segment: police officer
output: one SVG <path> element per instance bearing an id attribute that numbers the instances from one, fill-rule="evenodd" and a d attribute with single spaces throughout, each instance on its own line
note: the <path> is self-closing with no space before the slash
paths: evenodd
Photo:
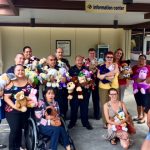
<path id="1" fill-rule="evenodd" d="M 68 71 L 70 67 L 69 62 L 67 59 L 63 58 L 63 49 L 61 48 L 57 48 L 56 51 L 55 55 L 56 55 L 57 64 L 59 67 L 63 67 Z M 67 100 L 68 93 L 66 88 L 64 87 L 62 87 L 61 91 L 60 89 L 61 99 L 62 99 L 61 104 L 63 108 L 63 111 L 64 117 L 65 119 L 67 114 L 68 108 L 68 98 Z M 59 62 L 65 63 L 64 64 L 64 66 L 59 66 Z"/>
<path id="2" fill-rule="evenodd" d="M 68 109 L 68 99 L 66 103 L 66 99 L 64 99 L 64 90 L 62 88 L 56 87 L 54 89 L 56 93 L 55 99 L 58 103 L 60 108 L 60 114 L 63 115 L 64 119 L 66 118 L 66 114 Z M 55 56 L 53 55 L 49 55 L 47 59 L 47 62 L 48 68 L 52 68 L 58 70 L 59 70 L 59 68 L 61 67 L 57 66 L 57 60 Z M 63 76 L 61 80 L 63 83 L 66 82 L 66 78 L 64 77 Z"/>
<path id="3" fill-rule="evenodd" d="M 75 90 L 73 94 L 73 98 L 70 102 L 71 111 L 70 118 L 70 122 L 68 126 L 69 129 L 73 128 L 75 125 L 77 120 L 78 108 L 79 106 L 80 108 L 80 114 L 82 125 L 88 129 L 88 130 L 92 130 L 93 128 L 90 124 L 88 120 L 88 107 L 89 103 L 90 91 L 89 89 L 85 89 L 83 86 L 82 89 L 83 99 L 81 100 L 78 99 L 78 95 L 77 94 Z M 76 56 L 75 61 L 75 65 L 71 67 L 69 71 L 70 75 L 70 76 L 75 77 L 73 76 L 78 76 L 81 70 L 82 71 L 83 69 L 87 69 L 83 64 L 83 57 L 81 56 Z"/>
<path id="4" fill-rule="evenodd" d="M 98 62 L 96 58 L 96 50 L 94 48 L 90 48 L 88 51 L 89 57 L 87 59 L 88 63 L 89 61 L 88 66 L 89 70 L 92 71 L 93 75 L 92 74 L 92 78 L 94 81 L 95 85 L 93 90 L 91 91 L 93 104 L 93 114 L 95 119 L 98 120 L 99 120 L 101 115 L 100 112 L 99 96 L 99 86 L 98 88 L 99 79 L 97 77 L 97 68 Z M 86 61 L 85 64 L 86 66 Z"/>

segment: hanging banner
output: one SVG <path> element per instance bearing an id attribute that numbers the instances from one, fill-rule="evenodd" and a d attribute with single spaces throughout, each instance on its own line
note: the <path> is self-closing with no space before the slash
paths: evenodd
<path id="1" fill-rule="evenodd" d="M 126 13 L 126 6 L 125 4 L 114 2 L 116 3 L 108 2 L 98 2 L 90 1 L 86 1 L 85 6 L 85 8 L 86 12 L 95 13 L 101 13 L 106 14 L 110 13 L 109 14 L 113 13 L 120 14 Z"/>

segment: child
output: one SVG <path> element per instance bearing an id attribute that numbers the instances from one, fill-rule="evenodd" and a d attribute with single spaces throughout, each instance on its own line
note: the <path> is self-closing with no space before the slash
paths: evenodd
<path id="1" fill-rule="evenodd" d="M 5 118 L 4 111 L 4 106 L 3 95 L 3 91 L 4 90 L 0 89 L 0 122 L 1 124 L 1 120 Z M 0 144 L 0 149 L 6 148 L 6 145 Z"/>
<path id="2" fill-rule="evenodd" d="M 67 149 L 65 150 L 70 150 L 70 148 L 69 139 L 67 134 L 64 128 L 64 127 L 61 126 L 61 124 L 59 116 L 59 108 L 58 103 L 54 100 L 55 94 L 53 88 L 48 87 L 43 93 L 44 99 L 45 100 L 39 100 L 38 105 L 35 111 L 36 121 L 37 119 L 37 124 L 41 133 L 47 136 L 50 136 L 50 141 L 51 139 L 50 145 L 50 149 L 55 150 L 57 150 L 58 141 L 60 137 L 62 138 L 64 146 Z M 53 111 L 53 113 L 50 112 Z"/>

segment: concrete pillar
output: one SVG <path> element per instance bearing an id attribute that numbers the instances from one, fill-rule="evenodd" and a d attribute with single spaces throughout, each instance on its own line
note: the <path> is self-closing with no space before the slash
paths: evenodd
<path id="1" fill-rule="evenodd" d="M 3 67 L 2 54 L 2 40 L 1 31 L 1 27 L 0 29 L 0 75 L 3 71 Z"/>
<path id="2" fill-rule="evenodd" d="M 130 59 L 131 51 L 131 30 L 125 30 L 125 59 Z"/>

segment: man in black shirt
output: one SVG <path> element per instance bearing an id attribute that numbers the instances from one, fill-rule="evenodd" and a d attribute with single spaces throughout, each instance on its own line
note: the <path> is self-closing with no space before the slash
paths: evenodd
<path id="1" fill-rule="evenodd" d="M 58 48 L 57 47 L 56 52 L 57 63 L 59 63 L 59 61 L 62 61 L 67 67 L 69 70 L 70 66 L 69 61 L 67 59 L 63 58 L 63 49 L 62 48 Z"/>
<path id="2" fill-rule="evenodd" d="M 14 69 L 16 65 L 20 64 L 23 65 L 24 63 L 25 58 L 23 54 L 24 53 L 17 53 L 15 59 L 15 65 L 14 65 L 9 68 L 8 69 L 6 72 L 7 73 L 14 73 Z"/>
<path id="3" fill-rule="evenodd" d="M 70 100 L 71 113 L 70 118 L 70 122 L 68 126 L 69 129 L 73 128 L 75 125 L 77 120 L 78 108 L 79 106 L 80 108 L 80 113 L 82 125 L 88 129 L 88 130 L 92 130 L 93 128 L 90 124 L 88 120 L 88 109 L 90 94 L 90 90 L 83 87 L 82 88 L 83 99 L 82 100 L 78 99 L 78 95 L 76 91 L 75 90 L 73 94 L 73 98 L 74 99 Z M 78 76 L 81 70 L 82 71 L 83 69 L 87 69 L 83 64 L 83 57 L 81 56 L 76 56 L 75 61 L 75 65 L 70 68 L 69 72 L 71 77 Z"/>

